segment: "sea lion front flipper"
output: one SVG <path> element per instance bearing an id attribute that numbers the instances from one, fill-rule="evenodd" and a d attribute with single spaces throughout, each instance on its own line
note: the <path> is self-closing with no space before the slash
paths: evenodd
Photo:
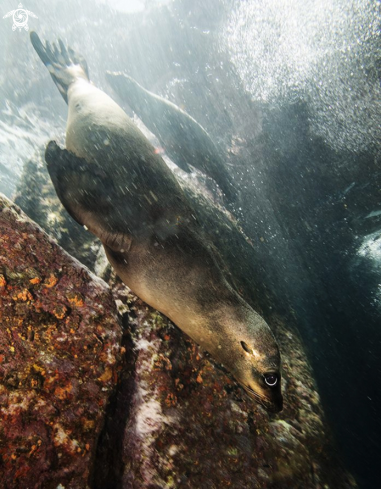
<path id="1" fill-rule="evenodd" d="M 111 264 L 124 283 L 148 304 L 162 312 L 219 362 L 224 364 L 252 397 L 274 413 L 282 410 L 281 367 L 279 348 L 267 323 L 230 287 L 203 237 L 203 231 L 194 216 L 195 212 L 175 178 L 154 149 L 121 108 L 105 93 L 90 83 L 83 69 L 77 64 L 67 66 L 71 51 L 60 44 L 42 44 L 34 34 L 31 41 L 63 88 L 70 86 L 66 93 L 69 107 L 66 144 L 69 151 L 61 149 L 53 142 L 48 145 L 46 155 L 49 172 L 59 198 L 74 219 L 101 239 Z M 210 138 L 196 121 L 192 131 L 180 109 L 161 99 L 159 107 L 172 107 L 171 116 L 162 111 L 158 129 L 165 121 L 171 140 L 180 141 L 177 146 L 183 157 L 187 148 L 189 165 L 198 167 L 208 174 L 219 168 L 218 161 L 211 161 Z M 177 130 L 185 128 L 179 136 Z"/>
<path id="2" fill-rule="evenodd" d="M 45 153 L 45 158 L 50 176 L 60 201 L 68 212 L 80 225 L 85 226 L 91 232 L 100 239 L 103 245 L 116 252 L 128 252 L 131 246 L 132 238 L 126 230 L 126 226 L 120 220 L 116 221 L 115 217 L 118 213 L 115 209 L 115 205 L 110 207 L 108 196 L 112 185 L 107 174 L 97 165 L 88 163 L 85 159 L 78 157 L 65 149 L 61 149 L 54 141 L 49 141 Z M 120 206 L 123 207 L 123 201 Z"/>

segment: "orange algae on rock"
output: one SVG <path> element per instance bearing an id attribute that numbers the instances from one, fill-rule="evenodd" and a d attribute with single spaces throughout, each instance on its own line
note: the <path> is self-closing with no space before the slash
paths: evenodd
<path id="1" fill-rule="evenodd" d="M 58 279 L 52 272 L 49 277 L 45 283 L 44 282 L 45 287 L 51 288 L 52 287 L 53 287 L 57 284 L 58 280 Z"/>
<path id="2" fill-rule="evenodd" d="M 63 305 L 56 306 L 53 312 L 56 318 L 61 319 L 63 319 L 65 316 L 67 311 L 67 307 Z"/>
<path id="3" fill-rule="evenodd" d="M 71 292 L 71 293 L 68 294 L 67 298 L 70 303 L 74 306 L 77 307 L 81 307 L 84 305 L 84 301 L 81 295 L 80 294 Z"/>

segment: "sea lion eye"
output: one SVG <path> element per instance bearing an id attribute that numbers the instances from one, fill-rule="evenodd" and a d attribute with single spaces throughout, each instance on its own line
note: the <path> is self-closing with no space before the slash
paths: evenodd
<path id="1" fill-rule="evenodd" d="M 264 377 L 265 382 L 268 386 L 273 387 L 278 384 L 278 376 L 275 374 L 265 374 Z"/>
<path id="2" fill-rule="evenodd" d="M 252 353 L 252 349 L 243 341 L 241 341 L 241 345 L 244 350 L 248 353 Z"/>

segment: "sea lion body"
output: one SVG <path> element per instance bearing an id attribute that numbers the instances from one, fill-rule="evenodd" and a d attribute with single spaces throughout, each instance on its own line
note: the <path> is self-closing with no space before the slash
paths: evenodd
<path id="1" fill-rule="evenodd" d="M 190 165 L 200 170 L 215 180 L 230 202 L 234 202 L 237 198 L 237 190 L 232 179 L 225 166 L 219 150 L 205 129 L 192 117 L 173 103 L 145 89 L 135 80 L 126 74 L 106 72 L 106 78 L 116 92 L 132 109 L 150 130 L 156 135 L 168 156 L 184 171 L 191 172 Z"/>
<path id="2" fill-rule="evenodd" d="M 107 95 L 91 85 L 86 76 L 76 74 L 79 68 L 66 61 L 64 66 L 53 50 L 46 47 L 32 34 L 32 42 L 39 56 L 50 69 L 61 88 L 67 85 L 64 92 L 69 106 L 67 133 L 67 150 L 61 150 L 54 142 L 50 142 L 46 151 L 48 169 L 59 198 L 72 217 L 85 226 L 101 240 L 109 260 L 122 280 L 143 300 L 166 315 L 185 332 L 226 366 L 252 397 L 272 411 L 280 411 L 282 404 L 279 349 L 268 325 L 228 284 L 219 268 L 198 224 L 192 210 L 173 174 L 148 141 L 120 107 Z M 65 80 L 60 74 L 60 70 L 64 70 Z M 71 69 L 75 76 L 67 76 Z"/>

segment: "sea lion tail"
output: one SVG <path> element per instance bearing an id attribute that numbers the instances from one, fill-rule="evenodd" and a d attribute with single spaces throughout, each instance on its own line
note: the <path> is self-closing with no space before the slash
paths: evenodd
<path id="1" fill-rule="evenodd" d="M 58 40 L 58 46 L 54 43 L 51 45 L 47 40 L 44 46 L 36 32 L 32 31 L 30 34 L 31 43 L 42 61 L 48 69 L 55 84 L 66 102 L 67 104 L 67 92 L 69 87 L 72 82 L 79 78 L 83 78 L 89 81 L 89 75 L 87 63 L 85 59 L 71 48 L 65 46 L 61 39 Z"/>

